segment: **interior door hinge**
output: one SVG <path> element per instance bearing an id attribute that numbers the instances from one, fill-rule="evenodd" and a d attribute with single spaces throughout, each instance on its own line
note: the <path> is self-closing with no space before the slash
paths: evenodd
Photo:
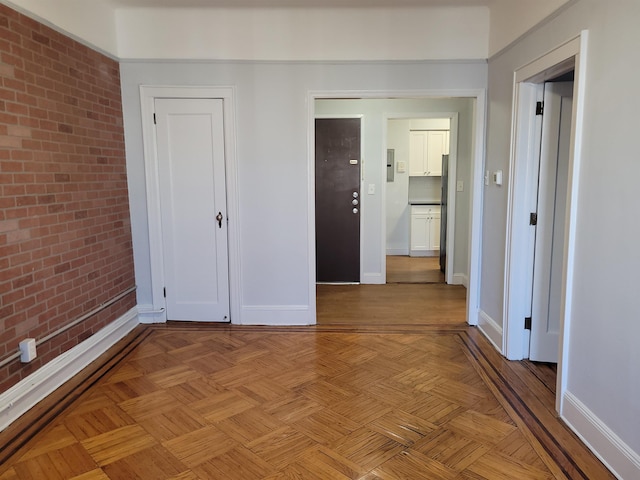
<path id="1" fill-rule="evenodd" d="M 155 112 L 153 115 L 153 119 L 154 125 L 157 124 L 156 116 Z"/>
<path id="2" fill-rule="evenodd" d="M 544 103 L 540 101 L 539 100 L 536 104 L 536 115 L 543 115 L 544 105 Z"/>
<path id="3" fill-rule="evenodd" d="M 531 330 L 532 326 L 532 318 L 530 317 L 526 317 L 524 323 L 524 328 L 527 330 Z"/>
<path id="4" fill-rule="evenodd" d="M 166 298 L 166 286 L 165 288 L 164 286 L 163 291 L 164 298 Z"/>
<path id="5" fill-rule="evenodd" d="M 537 225 L 537 213 L 533 212 L 531 213 L 530 214 L 530 225 L 535 226 Z"/>

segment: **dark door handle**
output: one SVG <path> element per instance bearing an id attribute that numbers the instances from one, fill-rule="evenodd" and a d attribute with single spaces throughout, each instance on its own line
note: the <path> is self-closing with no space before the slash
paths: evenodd
<path id="1" fill-rule="evenodd" d="M 219 212 L 216 217 L 217 223 L 218 221 L 219 228 L 223 227 L 222 226 L 222 224 L 223 216 L 221 212 Z"/>

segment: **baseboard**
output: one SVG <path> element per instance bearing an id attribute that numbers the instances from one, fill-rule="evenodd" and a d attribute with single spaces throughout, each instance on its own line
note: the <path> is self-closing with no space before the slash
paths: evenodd
<path id="1" fill-rule="evenodd" d="M 145 324 L 166 323 L 166 309 L 162 308 L 154 309 L 154 305 L 146 304 L 144 305 L 138 305 L 137 309 L 138 311 L 139 323 Z"/>
<path id="2" fill-rule="evenodd" d="M 241 325 L 248 325 L 285 326 L 292 326 L 311 325 L 315 324 L 315 312 L 311 312 L 308 305 L 246 305 L 241 307 Z"/>
<path id="3" fill-rule="evenodd" d="M 414 257 L 433 257 L 441 255 L 439 250 L 410 250 L 409 255 L 409 256 Z"/>
<path id="4" fill-rule="evenodd" d="M 383 277 L 381 273 L 364 273 L 361 278 L 361 284 L 383 284 L 385 283 Z"/>
<path id="5" fill-rule="evenodd" d="M 640 478 L 640 454 L 634 451 L 621 439 L 600 419 L 572 393 L 567 391 L 563 397 L 563 408 L 560 416 L 587 446 L 619 479 L 630 480 Z"/>
<path id="6" fill-rule="evenodd" d="M 452 276 L 452 284 L 457 285 L 462 285 L 466 288 L 468 288 L 468 277 L 466 274 L 458 273 L 454 273 Z"/>
<path id="7" fill-rule="evenodd" d="M 502 353 L 503 330 L 501 326 L 487 314 L 483 310 L 479 310 L 478 321 L 478 327 L 499 352 Z"/>
<path id="8" fill-rule="evenodd" d="M 135 328 L 139 324 L 137 308 L 133 308 L 123 315 L 81 343 L 60 355 L 0 395 L 0 432 L 33 407 L 82 370 Z"/>
<path id="9" fill-rule="evenodd" d="M 386 255 L 393 256 L 408 256 L 409 254 L 409 249 L 407 248 L 387 248 L 386 253 Z"/>

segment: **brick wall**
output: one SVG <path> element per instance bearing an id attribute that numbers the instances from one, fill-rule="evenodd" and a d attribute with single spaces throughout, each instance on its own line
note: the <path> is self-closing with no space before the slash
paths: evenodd
<path id="1" fill-rule="evenodd" d="M 99 306 L 134 285 L 133 265 L 127 190 L 119 70 L 117 62 L 5 6 L 0 4 L 0 362 L 16 351 L 19 341 L 27 337 L 42 338 Z M 135 305 L 135 294 L 130 294 L 112 306 L 38 347 L 38 359 L 24 366 L 18 359 L 0 369 L 0 393 L 48 361 L 82 341 Z"/>

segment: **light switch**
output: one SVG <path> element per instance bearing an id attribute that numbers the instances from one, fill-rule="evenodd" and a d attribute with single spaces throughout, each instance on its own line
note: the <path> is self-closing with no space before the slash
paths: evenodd
<path id="1" fill-rule="evenodd" d="M 488 186 L 490 181 L 490 174 L 489 170 L 486 170 L 484 178 L 484 182 L 485 186 Z"/>
<path id="2" fill-rule="evenodd" d="M 459 192 L 463 192 L 464 190 L 464 183 L 462 180 L 458 180 L 456 184 L 456 191 Z"/>
<path id="3" fill-rule="evenodd" d="M 405 173 L 406 171 L 406 161 L 398 161 L 397 164 L 397 169 L 398 173 Z"/>
<path id="4" fill-rule="evenodd" d="M 368 187 L 368 194 L 370 195 L 374 195 L 375 193 L 375 184 L 369 184 Z"/>
<path id="5" fill-rule="evenodd" d="M 493 180 L 496 185 L 502 185 L 503 181 L 503 174 L 502 170 L 497 170 L 499 171 L 494 172 L 493 176 Z"/>

